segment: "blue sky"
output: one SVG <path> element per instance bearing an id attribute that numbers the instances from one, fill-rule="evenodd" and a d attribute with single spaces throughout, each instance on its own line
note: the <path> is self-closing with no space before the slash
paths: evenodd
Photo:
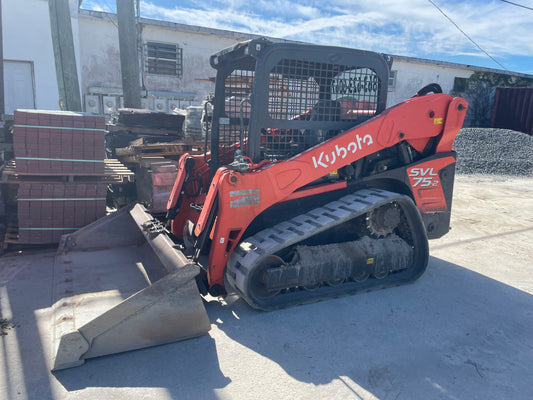
<path id="1" fill-rule="evenodd" d="M 500 0 L 338 0 L 212 0 L 141 0 L 141 17 L 213 28 L 223 29 L 319 44 L 350 47 L 392 54 L 453 62 L 498 69 L 503 69 L 499 64 L 509 71 L 533 74 L 533 10 L 516 6 Z M 82 8 L 115 13 L 115 0 L 83 0 Z M 533 0 L 513 0 L 512 2 L 533 9 Z M 481 48 L 483 52 L 443 15 L 435 5 L 439 7 L 457 26 Z"/>

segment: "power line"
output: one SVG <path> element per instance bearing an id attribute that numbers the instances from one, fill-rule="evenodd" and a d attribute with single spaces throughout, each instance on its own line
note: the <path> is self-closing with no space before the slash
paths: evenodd
<path id="1" fill-rule="evenodd" d="M 533 8 L 516 3 L 510 1 L 504 0 L 500 0 L 500 1 L 513 5 L 527 9 L 532 10 L 533 12 Z"/>
<path id="2" fill-rule="evenodd" d="M 505 70 L 508 71 L 508 69 L 499 62 L 486 51 L 482 48 L 471 38 L 446 14 L 444 12 L 441 8 L 431 0 L 428 0 L 435 8 L 457 28 L 464 36 L 468 39 L 481 51 L 485 54 L 496 63 Z"/>

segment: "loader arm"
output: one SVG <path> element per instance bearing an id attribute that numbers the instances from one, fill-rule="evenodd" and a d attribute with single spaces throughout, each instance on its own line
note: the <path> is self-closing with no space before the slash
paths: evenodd
<path id="1" fill-rule="evenodd" d="M 362 158 L 403 141 L 407 142 L 416 149 L 423 149 L 429 139 L 441 135 L 440 141 L 445 143 L 441 150 L 448 150 L 463 121 L 468 104 L 461 98 L 454 98 L 445 94 L 434 94 L 410 99 L 387 110 L 370 120 L 338 135 L 285 161 L 275 162 L 248 172 L 238 172 L 225 167 L 219 169 L 207 194 L 206 204 L 213 204 L 212 199 L 218 196 L 216 215 L 216 220 L 213 226 L 205 226 L 212 209 L 204 206 L 196 225 L 195 234 L 199 237 L 205 229 L 209 229 L 212 242 L 209 255 L 208 272 L 209 286 L 224 286 L 224 269 L 229 256 L 254 218 L 274 204 L 309 194 L 301 192 L 309 191 L 313 193 L 346 187 L 347 182 L 343 181 L 320 188 L 315 187 L 303 188 L 308 184 L 327 174 Z M 447 124 L 448 119 L 454 123 Z"/>

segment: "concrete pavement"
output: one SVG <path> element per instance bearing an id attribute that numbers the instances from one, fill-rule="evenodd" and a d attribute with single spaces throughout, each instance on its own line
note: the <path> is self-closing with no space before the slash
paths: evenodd
<path id="1" fill-rule="evenodd" d="M 456 184 L 451 232 L 444 238 L 431 242 L 431 258 L 427 272 L 415 284 L 268 313 L 254 311 L 241 300 L 209 301 L 206 306 L 212 326 L 209 335 L 177 343 L 89 360 L 82 367 L 50 373 L 53 251 L 0 257 L 0 301 L 2 317 L 17 326 L 6 330 L 0 341 L 0 399 L 382 399 L 529 399 L 533 397 L 533 232 L 533 179 L 458 176 Z"/>

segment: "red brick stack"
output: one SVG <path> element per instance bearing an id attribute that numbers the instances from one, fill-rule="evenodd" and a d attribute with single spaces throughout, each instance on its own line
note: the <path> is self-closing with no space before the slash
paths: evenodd
<path id="1" fill-rule="evenodd" d="M 106 211 L 106 202 L 107 184 L 103 182 L 83 182 L 82 176 L 95 176 L 104 175 L 105 142 L 104 141 L 105 121 L 104 117 L 86 115 L 80 113 L 34 110 L 16 110 L 14 117 L 14 146 L 16 173 L 27 178 L 31 175 L 31 183 L 20 181 L 18 191 L 18 209 L 19 243 L 37 244 L 58 242 L 62 234 L 70 233 L 104 216 Z M 63 181 L 69 176 L 69 182 Z"/>
<path id="2" fill-rule="evenodd" d="M 178 173 L 176 163 L 169 162 L 167 163 L 162 163 L 159 165 L 152 165 L 152 185 L 153 195 L 152 207 L 154 212 L 165 212 L 167 209 L 167 203 Z"/>
<path id="3" fill-rule="evenodd" d="M 38 110 L 16 110 L 14 114 L 14 121 L 15 125 L 13 143 L 16 160 L 16 172 L 34 174 L 104 174 L 105 142 L 105 118 L 100 116 L 93 116 L 70 112 L 54 112 Z"/>
<path id="4" fill-rule="evenodd" d="M 18 209 L 19 243 L 54 243 L 59 241 L 61 235 L 72 232 L 100 218 L 105 216 L 107 183 L 58 183 L 20 183 L 18 190 Z"/>
<path id="5" fill-rule="evenodd" d="M 155 157 L 151 159 L 144 159 L 136 173 L 136 179 L 137 197 L 140 202 L 146 205 L 151 212 L 161 213 L 166 212 L 167 203 L 178 173 L 177 162 L 172 160 L 168 160 Z"/>

